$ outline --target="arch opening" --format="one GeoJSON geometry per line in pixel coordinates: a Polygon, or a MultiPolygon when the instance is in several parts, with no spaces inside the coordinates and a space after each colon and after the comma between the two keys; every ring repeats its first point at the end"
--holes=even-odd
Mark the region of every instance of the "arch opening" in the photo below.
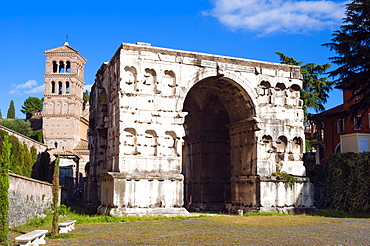
{"type": "Polygon", "coordinates": [[[254,128],[256,124],[254,120],[255,112],[254,106],[247,92],[238,84],[234,81],[223,77],[209,77],[197,83],[191,88],[186,97],[183,108],[188,114],[185,118],[184,128],[185,128],[184,160],[182,172],[185,178],[185,192],[184,203],[186,208],[191,211],[215,211],[220,212],[229,210],[230,206],[256,206],[258,202],[258,182],[250,179],[256,175],[256,149],[254,128]]]}

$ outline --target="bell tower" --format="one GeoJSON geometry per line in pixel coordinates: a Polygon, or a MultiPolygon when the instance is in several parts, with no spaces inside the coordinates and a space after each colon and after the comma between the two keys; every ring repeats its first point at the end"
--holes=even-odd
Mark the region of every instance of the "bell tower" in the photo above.
{"type": "Polygon", "coordinates": [[[45,144],[50,148],[57,148],[63,151],[72,151],[78,144],[81,138],[80,134],[81,126],[81,121],[83,98],[84,72],[84,66],[87,60],[80,55],[78,51],[69,46],[68,41],[62,46],[45,51],[46,59],[45,85],[44,96],[43,131],[45,144]]]}

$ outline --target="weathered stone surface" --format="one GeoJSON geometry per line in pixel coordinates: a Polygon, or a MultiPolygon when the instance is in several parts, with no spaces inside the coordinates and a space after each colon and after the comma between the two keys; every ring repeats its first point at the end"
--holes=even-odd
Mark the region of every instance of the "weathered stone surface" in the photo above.
{"type": "Polygon", "coordinates": [[[52,189],[51,184],[44,182],[21,176],[16,174],[10,173],[9,176],[10,185],[9,190],[9,226],[14,227],[25,223],[31,218],[41,216],[45,212],[50,210],[50,206],[52,199],[52,189]]]}
{"type": "Polygon", "coordinates": [[[312,206],[311,187],[307,179],[302,180],[293,190],[283,184],[271,181],[272,172],[285,172],[298,177],[305,176],[302,156],[304,148],[303,113],[299,93],[302,84],[299,67],[244,59],[153,47],[148,44],[122,44],[110,61],[102,65],[96,75],[96,81],[91,92],[89,143],[91,163],[87,189],[97,191],[88,193],[87,201],[101,205],[100,211],[111,215],[150,214],[169,209],[175,211],[183,206],[191,210],[235,211],[286,206],[312,206]]]}

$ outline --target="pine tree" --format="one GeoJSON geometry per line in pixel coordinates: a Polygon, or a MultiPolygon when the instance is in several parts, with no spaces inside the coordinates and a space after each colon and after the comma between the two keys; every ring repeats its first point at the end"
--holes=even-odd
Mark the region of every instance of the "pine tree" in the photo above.
{"type": "Polygon", "coordinates": [[[15,109],[14,102],[12,99],[10,102],[9,110],[8,108],[7,114],[7,118],[10,119],[14,119],[15,117],[15,109]]]}
{"type": "Polygon", "coordinates": [[[332,42],[323,45],[326,46],[331,50],[335,51],[337,55],[329,59],[339,67],[330,72],[330,76],[336,79],[337,87],[343,90],[348,90],[352,91],[352,95],[348,101],[351,102],[360,97],[359,101],[350,106],[349,112],[353,117],[360,113],[364,114],[369,107],[370,109],[370,58],[370,1],[364,0],[354,0],[346,6],[346,18],[343,19],[344,24],[336,31],[333,34],[332,42]]]}
{"type": "Polygon", "coordinates": [[[28,120],[32,118],[33,114],[37,112],[41,112],[43,107],[43,103],[42,100],[36,97],[28,97],[24,102],[24,103],[21,110],[20,111],[25,114],[26,114],[26,119],[28,120]]]}
{"type": "MultiPolygon", "coordinates": [[[[303,109],[305,113],[305,120],[308,116],[308,108],[315,109],[317,112],[325,110],[324,104],[329,96],[328,94],[334,85],[334,81],[330,81],[327,77],[323,76],[331,66],[331,65],[327,63],[322,65],[318,65],[314,63],[308,63],[301,66],[300,70],[303,77],[303,84],[300,98],[304,101],[303,109]]],[[[293,57],[289,57],[280,52],[276,52],[279,56],[282,64],[295,65],[300,65],[303,63],[296,61],[293,57]]]]}

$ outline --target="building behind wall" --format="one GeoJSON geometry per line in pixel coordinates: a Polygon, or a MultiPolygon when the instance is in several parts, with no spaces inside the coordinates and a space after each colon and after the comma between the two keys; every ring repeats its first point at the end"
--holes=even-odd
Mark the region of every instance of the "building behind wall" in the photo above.
{"type": "Polygon", "coordinates": [[[306,178],[302,158],[304,146],[303,112],[299,92],[302,85],[299,67],[286,65],[154,47],[145,43],[122,44],[109,62],[103,64],[97,73],[91,96],[89,140],[90,152],[90,167],[85,200],[100,205],[99,211],[111,215],[135,215],[142,214],[153,215],[186,214],[184,207],[189,210],[225,211],[234,212],[238,210],[284,211],[313,207],[313,187],[306,178]],[[296,185],[291,188],[272,174],[286,172],[296,177],[296,185]]]}
{"type": "Polygon", "coordinates": [[[43,125],[43,133],[44,141],[52,155],[61,155],[61,160],[60,165],[62,178],[61,182],[65,185],[69,182],[69,196],[73,196],[73,190],[78,188],[79,183],[81,185],[85,165],[89,160],[89,155],[87,135],[89,116],[89,108],[82,110],[83,101],[84,67],[86,59],[80,55],[78,51],[70,47],[67,42],[62,46],[45,51],[46,59],[45,85],[44,100],[43,125]]]}
{"type": "MultiPolygon", "coordinates": [[[[352,94],[352,91],[343,91],[343,99],[344,103],[333,108],[325,111],[319,114],[315,115],[316,123],[315,128],[316,132],[315,139],[318,140],[312,144],[316,150],[316,163],[321,164],[322,160],[329,157],[331,153],[349,152],[353,152],[357,153],[365,151],[370,151],[370,109],[367,109],[362,118],[359,115],[353,118],[347,115],[350,105],[359,101],[355,99],[352,103],[348,101],[352,94]]],[[[358,113],[362,114],[363,112],[358,113]]]]}

